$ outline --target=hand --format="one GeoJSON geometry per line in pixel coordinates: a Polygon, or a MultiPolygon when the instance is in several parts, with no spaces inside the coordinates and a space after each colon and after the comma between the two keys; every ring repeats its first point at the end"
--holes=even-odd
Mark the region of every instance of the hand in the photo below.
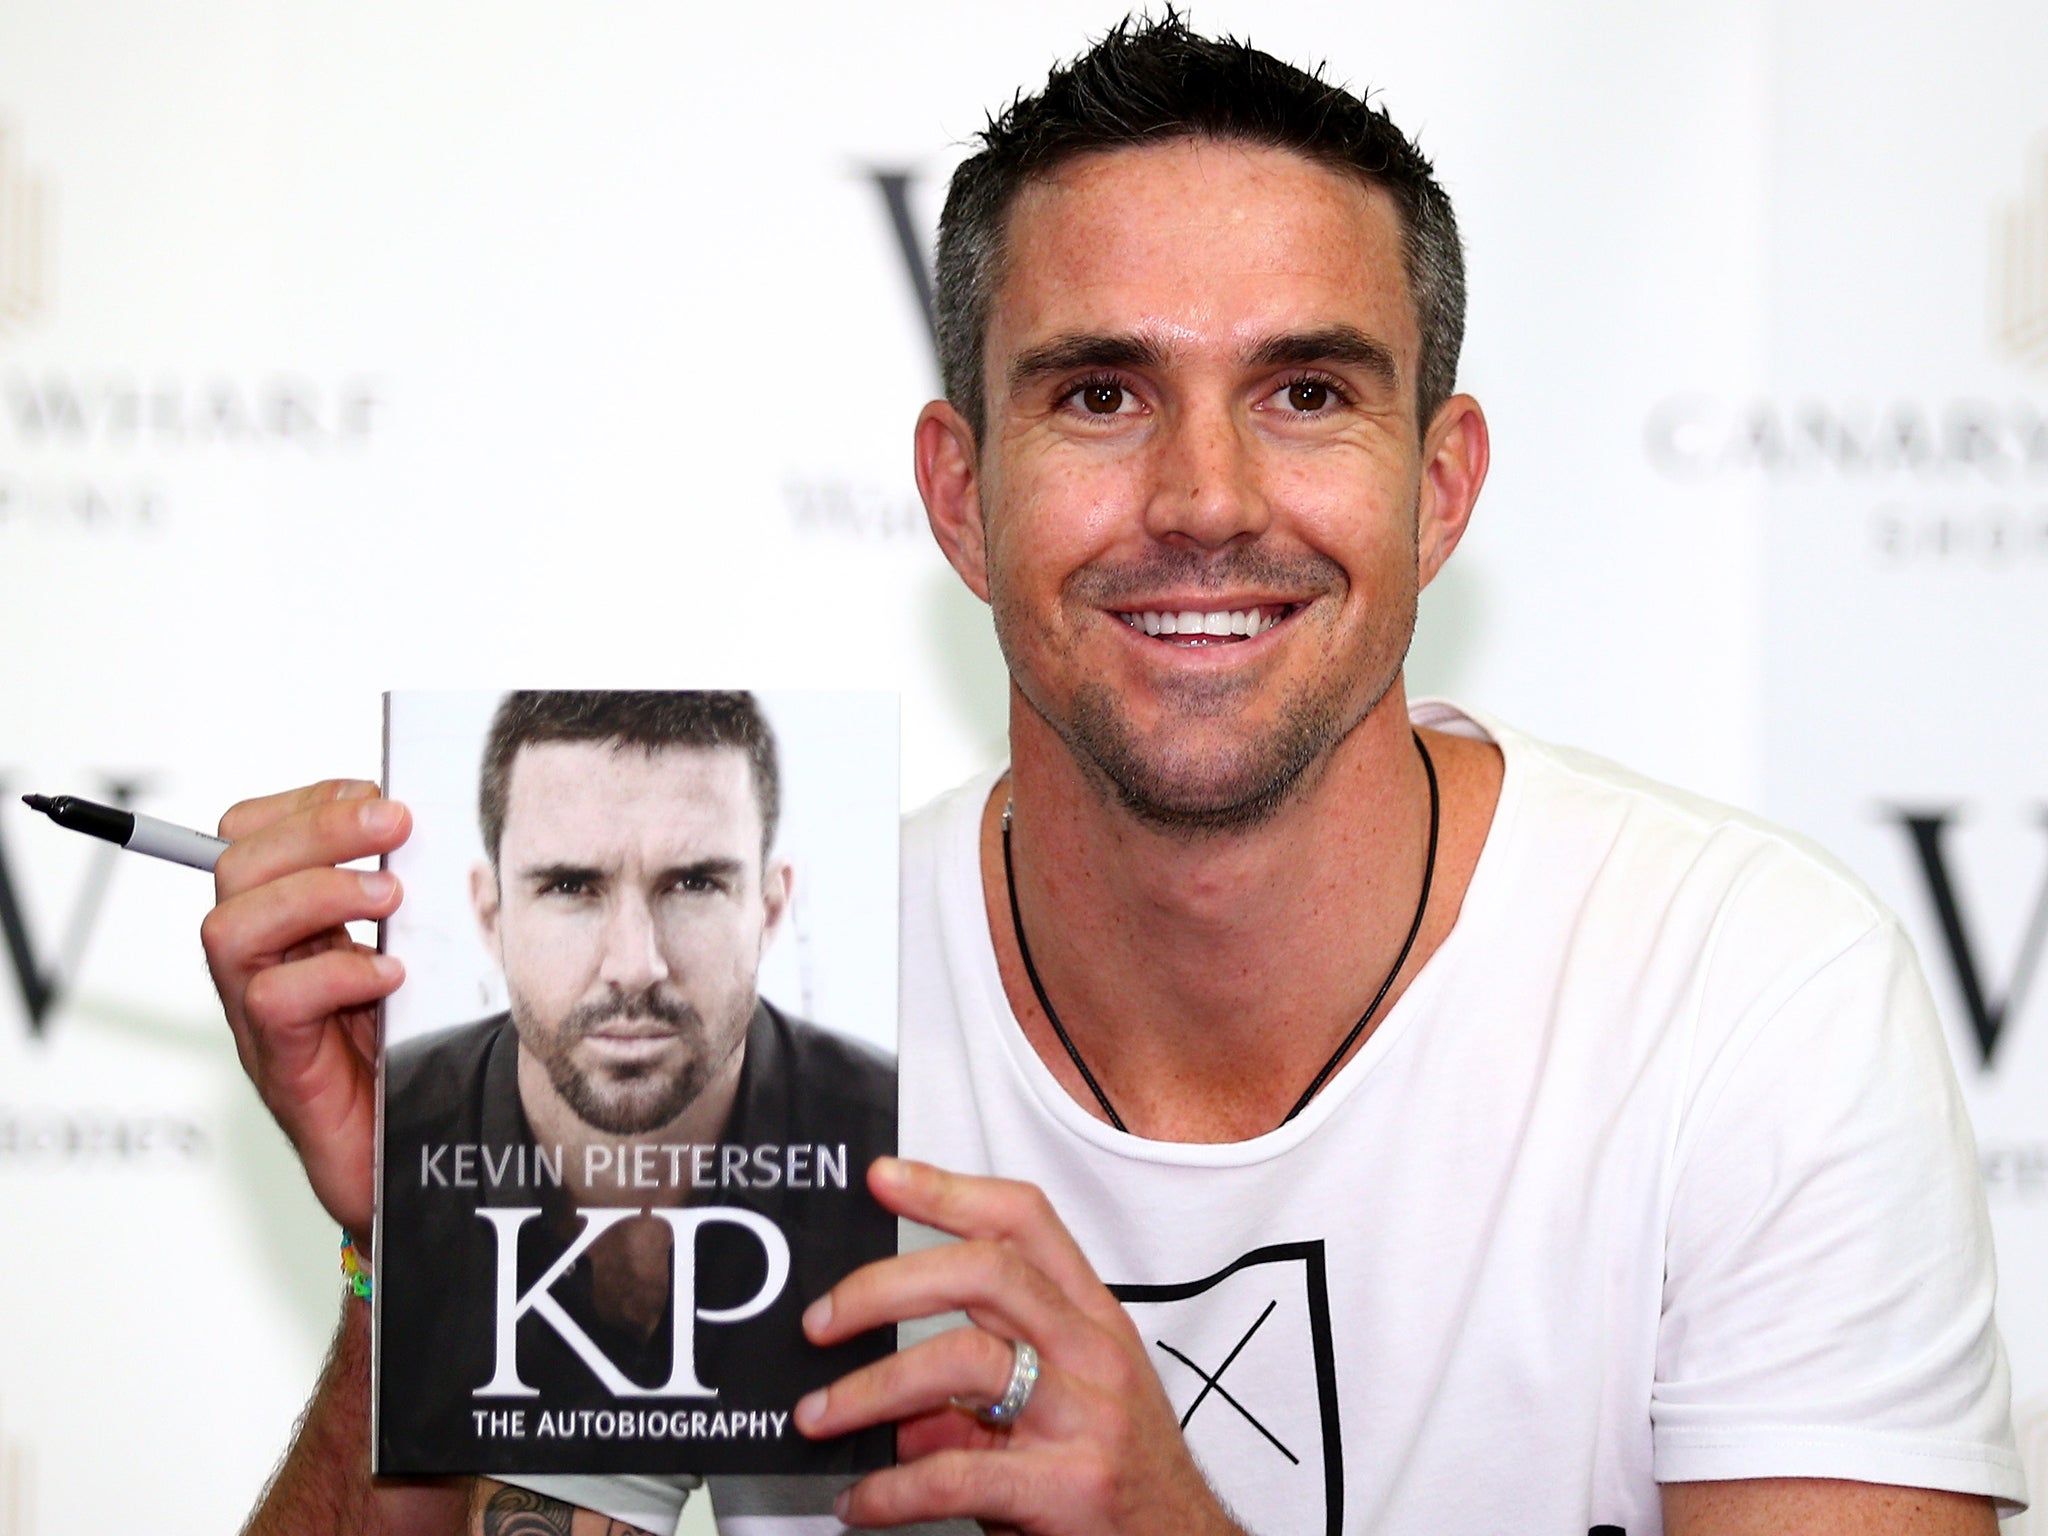
{"type": "Polygon", "coordinates": [[[378,1002],[399,986],[403,966],[350,939],[344,923],[386,917],[400,904],[397,881],[386,873],[343,870],[334,865],[391,851],[411,830],[406,808],[381,796],[377,785],[358,781],[329,781],[234,806],[220,821],[219,835],[230,842],[215,870],[217,903],[202,924],[202,943],[243,1066],[269,1110],[297,1149],[317,1198],[360,1243],[368,1240],[373,1202],[378,1002]]]}
{"type": "Polygon", "coordinates": [[[850,1524],[882,1526],[949,1517],[975,1517],[994,1528],[1051,1536],[1157,1532],[1165,1536],[1239,1535],[1195,1465],[1137,1331],[1035,1185],[953,1174],[925,1164],[883,1157],[868,1172],[869,1187],[886,1209],[962,1237],[961,1242],[870,1264],[846,1278],[805,1314],[805,1332],[821,1346],[894,1322],[964,1309],[976,1327],[955,1328],[854,1372],[798,1403],[795,1422],[805,1434],[819,1438],[897,1420],[900,1465],[870,1474],[840,1497],[839,1516],[850,1524]],[[1041,1374],[1025,1408],[1011,1427],[991,1428],[955,1403],[998,1401],[1007,1387],[1019,1338],[1039,1350],[1041,1374]]]}

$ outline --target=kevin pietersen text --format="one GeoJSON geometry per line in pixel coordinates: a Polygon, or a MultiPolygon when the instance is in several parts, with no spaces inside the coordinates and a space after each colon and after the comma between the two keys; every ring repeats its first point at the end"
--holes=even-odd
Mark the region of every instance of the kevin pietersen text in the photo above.
{"type": "MultiPolygon", "coordinates": [[[[603,1184],[622,1189],[847,1189],[849,1152],[844,1144],[593,1144],[582,1148],[581,1185],[587,1189],[603,1184]]],[[[481,1189],[528,1189],[563,1186],[567,1148],[501,1144],[435,1143],[420,1147],[420,1188],[481,1189]]]]}

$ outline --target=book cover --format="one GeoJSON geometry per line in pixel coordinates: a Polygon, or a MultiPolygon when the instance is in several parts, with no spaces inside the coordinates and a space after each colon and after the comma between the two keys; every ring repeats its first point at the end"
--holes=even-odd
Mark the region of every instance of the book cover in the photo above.
{"type": "Polygon", "coordinates": [[[893,1329],[823,1350],[801,1337],[801,1311],[847,1272],[896,1251],[896,1225],[865,1190],[865,1166],[896,1141],[897,714],[892,694],[564,691],[387,695],[385,788],[414,814],[410,839],[387,860],[405,895],[380,937],[407,977],[385,1008],[374,1285],[373,1447],[379,1474],[527,1472],[849,1473],[889,1464],[894,1436],[888,1428],[813,1444],[791,1422],[798,1398],[894,1348],[893,1329]]]}

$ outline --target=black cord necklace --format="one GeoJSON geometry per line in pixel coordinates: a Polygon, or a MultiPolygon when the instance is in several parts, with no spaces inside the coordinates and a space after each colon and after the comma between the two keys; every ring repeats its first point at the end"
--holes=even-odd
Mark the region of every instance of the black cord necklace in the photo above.
{"type": "MultiPolygon", "coordinates": [[[[1322,1088],[1378,1010],[1407,959],[1420,932],[1428,904],[1437,852],[1440,820],[1440,793],[1433,761],[1419,733],[1411,733],[1425,770],[1430,794],[1430,820],[1426,856],[1419,900],[1408,933],[1387,975],[1363,1013],[1282,1120],[1283,1125],[1297,1116],[1322,1088]]],[[[1112,1126],[1120,1131],[1129,1131],[1062,1024],[1045,991],[1026,940],[1018,901],[1011,844],[1011,807],[1006,805],[1003,818],[1002,839],[1009,904],[1019,953],[1037,1001],[1065,1051],[1112,1126]]]]}

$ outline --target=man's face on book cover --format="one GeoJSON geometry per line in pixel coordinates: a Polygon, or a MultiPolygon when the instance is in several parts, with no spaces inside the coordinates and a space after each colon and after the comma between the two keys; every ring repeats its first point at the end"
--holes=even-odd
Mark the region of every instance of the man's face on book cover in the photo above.
{"type": "Polygon", "coordinates": [[[737,747],[644,749],[612,742],[539,742],[521,748],[511,767],[496,871],[480,871],[474,890],[479,919],[501,962],[522,1050],[542,1063],[554,1090],[581,1121],[609,1135],[645,1134],[674,1121],[740,1052],[755,1003],[756,968],[788,904],[788,866],[763,859],[761,815],[747,756],[737,747]]]}

